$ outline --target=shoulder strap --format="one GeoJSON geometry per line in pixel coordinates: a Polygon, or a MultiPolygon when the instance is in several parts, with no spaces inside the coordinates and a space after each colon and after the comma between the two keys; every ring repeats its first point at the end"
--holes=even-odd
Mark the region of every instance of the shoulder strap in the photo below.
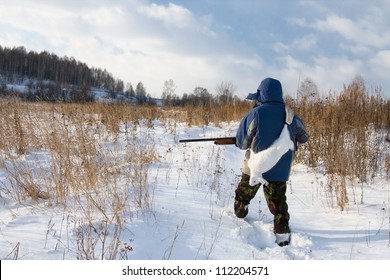
{"type": "Polygon", "coordinates": [[[289,126],[292,122],[294,117],[294,113],[292,109],[287,106],[285,106],[285,110],[286,114],[285,119],[285,121],[289,126]]]}

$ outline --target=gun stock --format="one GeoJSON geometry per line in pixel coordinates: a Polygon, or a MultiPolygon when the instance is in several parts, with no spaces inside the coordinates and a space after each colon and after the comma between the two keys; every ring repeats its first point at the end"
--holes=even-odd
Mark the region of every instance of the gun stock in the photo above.
{"type": "Polygon", "coordinates": [[[179,143],[194,142],[206,142],[211,141],[215,143],[213,144],[220,145],[234,145],[236,142],[236,138],[234,137],[223,137],[219,138],[208,138],[190,139],[185,139],[179,140],[179,143]]]}

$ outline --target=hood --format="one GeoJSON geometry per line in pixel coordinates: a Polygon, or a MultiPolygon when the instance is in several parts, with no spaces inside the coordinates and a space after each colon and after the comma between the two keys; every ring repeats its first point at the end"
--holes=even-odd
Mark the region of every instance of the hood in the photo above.
{"type": "Polygon", "coordinates": [[[284,103],[283,97],[282,88],[280,81],[277,80],[272,78],[265,78],[260,84],[258,88],[256,93],[250,93],[247,97],[246,99],[252,100],[256,100],[262,103],[271,102],[280,102],[284,103]]]}

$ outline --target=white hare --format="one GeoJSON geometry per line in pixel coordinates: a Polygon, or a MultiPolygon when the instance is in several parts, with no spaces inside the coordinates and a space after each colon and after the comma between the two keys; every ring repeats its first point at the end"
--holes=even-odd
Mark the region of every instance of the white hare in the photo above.
{"type": "Polygon", "coordinates": [[[251,149],[250,156],[248,162],[248,166],[250,169],[250,178],[249,185],[253,186],[259,183],[264,185],[268,185],[268,181],[263,178],[263,174],[268,171],[275,166],[282,156],[290,150],[294,151],[294,144],[290,137],[288,127],[286,123],[278,139],[275,140],[271,146],[264,150],[257,153],[254,153],[251,149]]]}

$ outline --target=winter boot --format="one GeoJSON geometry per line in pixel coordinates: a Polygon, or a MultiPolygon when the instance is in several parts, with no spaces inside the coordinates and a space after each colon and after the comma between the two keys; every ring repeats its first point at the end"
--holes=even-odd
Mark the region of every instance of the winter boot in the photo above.
{"type": "Polygon", "coordinates": [[[291,234],[289,233],[276,233],[275,236],[276,236],[276,240],[275,242],[281,247],[289,245],[291,240],[291,234]]]}
{"type": "Polygon", "coordinates": [[[239,218],[243,218],[247,216],[248,212],[248,204],[245,203],[241,201],[235,200],[234,205],[234,209],[235,215],[239,218]]]}

